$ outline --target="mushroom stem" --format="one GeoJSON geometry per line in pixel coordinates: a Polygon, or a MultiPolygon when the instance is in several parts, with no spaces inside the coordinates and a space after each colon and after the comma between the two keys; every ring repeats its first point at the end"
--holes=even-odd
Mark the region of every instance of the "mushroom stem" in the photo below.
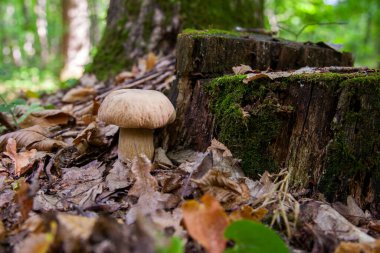
{"type": "Polygon", "coordinates": [[[132,160],[135,156],[137,156],[143,152],[151,161],[154,154],[153,133],[153,129],[133,128],[120,128],[118,150],[118,155],[121,160],[124,161],[132,160]]]}

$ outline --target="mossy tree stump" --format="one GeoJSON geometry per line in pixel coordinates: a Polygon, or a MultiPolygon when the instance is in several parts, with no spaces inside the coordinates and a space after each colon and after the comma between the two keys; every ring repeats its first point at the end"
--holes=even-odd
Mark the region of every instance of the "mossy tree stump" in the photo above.
{"type": "Polygon", "coordinates": [[[231,72],[231,68],[240,64],[246,64],[258,69],[296,69],[303,65],[316,66],[352,66],[352,60],[349,54],[342,54],[326,47],[279,41],[261,37],[239,38],[236,41],[233,35],[221,35],[213,36],[198,33],[179,38],[177,61],[178,78],[170,98],[177,103],[177,121],[166,130],[168,148],[184,147],[203,151],[214,137],[225,143],[237,158],[242,159],[241,165],[248,176],[254,177],[266,170],[275,171],[281,168],[288,168],[292,174],[292,187],[297,188],[308,188],[313,193],[322,192],[330,200],[344,200],[347,195],[353,195],[361,206],[370,206],[375,209],[380,200],[380,115],[380,74],[372,71],[355,71],[355,69],[342,69],[351,73],[332,73],[328,71],[343,70],[338,68],[329,68],[326,73],[316,73],[290,76],[276,79],[262,78],[246,84],[242,82],[246,75],[231,75],[216,77],[231,72]]]}

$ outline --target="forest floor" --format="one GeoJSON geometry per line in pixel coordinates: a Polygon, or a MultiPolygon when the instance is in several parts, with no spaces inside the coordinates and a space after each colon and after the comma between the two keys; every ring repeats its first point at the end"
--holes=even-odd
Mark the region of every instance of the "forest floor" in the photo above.
{"type": "Polygon", "coordinates": [[[360,208],[351,197],[344,203],[328,203],[320,199],[305,198],[305,191],[291,192],[289,188],[289,174],[285,169],[276,174],[265,173],[256,181],[245,177],[239,166],[239,162],[225,145],[214,139],[205,153],[186,150],[167,151],[157,147],[153,162],[143,155],[128,163],[124,163],[117,159],[118,127],[106,124],[97,119],[97,111],[102,101],[111,91],[125,88],[150,89],[166,92],[175,78],[175,60],[173,56],[158,58],[150,54],[146,59],[142,60],[130,71],[123,72],[116,76],[114,81],[106,83],[97,81],[94,75],[84,75],[76,87],[40,98],[41,103],[60,109],[43,109],[30,113],[27,105],[9,105],[9,115],[2,113],[0,118],[2,125],[7,126],[6,133],[0,136],[1,153],[0,174],[0,252],[106,252],[134,252],[138,253],[159,252],[173,253],[178,252],[202,252],[221,253],[227,246],[230,252],[287,252],[286,247],[295,252],[380,252],[380,220],[360,208]],[[16,125],[11,118],[23,116],[23,121],[16,125]],[[264,226],[255,227],[258,223],[273,227],[276,233],[264,226]]]}

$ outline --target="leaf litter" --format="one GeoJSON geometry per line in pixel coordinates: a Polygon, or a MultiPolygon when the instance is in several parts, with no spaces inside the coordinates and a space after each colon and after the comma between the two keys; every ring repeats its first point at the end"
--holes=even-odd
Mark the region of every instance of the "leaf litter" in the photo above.
{"type": "MultiPolygon", "coordinates": [[[[379,252],[380,222],[369,213],[360,209],[353,198],[348,198],[346,203],[327,203],[299,197],[289,189],[290,176],[286,168],[276,174],[264,173],[259,180],[255,181],[244,176],[237,160],[226,146],[215,139],[204,153],[191,150],[173,150],[167,154],[164,148],[157,148],[154,163],[144,156],[136,157],[132,162],[125,163],[117,159],[117,149],[118,127],[97,121],[97,111],[101,102],[109,92],[119,89],[134,88],[168,90],[175,77],[174,57],[159,57],[151,53],[131,70],[122,72],[108,85],[99,81],[92,75],[84,75],[76,87],[41,99],[44,104],[53,104],[61,110],[46,110],[31,113],[24,121],[23,128],[0,136],[0,145],[2,149],[0,169],[0,251],[31,252],[153,252],[157,249],[170,245],[172,236],[179,236],[186,245],[186,252],[203,252],[202,247],[208,252],[219,253],[232,246],[223,233],[228,225],[238,220],[249,220],[273,226],[292,249],[302,248],[315,252],[379,252]]],[[[234,67],[234,73],[248,74],[246,82],[258,78],[282,78],[290,73],[260,73],[247,66],[234,67]]],[[[303,69],[303,73],[315,70],[303,69]]]]}

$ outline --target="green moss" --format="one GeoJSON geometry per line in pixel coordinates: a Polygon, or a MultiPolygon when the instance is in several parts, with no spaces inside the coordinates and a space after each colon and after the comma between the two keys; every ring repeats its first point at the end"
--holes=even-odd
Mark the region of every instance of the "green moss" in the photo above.
{"type": "Polygon", "coordinates": [[[236,37],[243,35],[240,33],[235,31],[231,31],[216,29],[197,30],[192,28],[187,28],[181,33],[185,35],[204,36],[214,36],[221,35],[226,36],[224,35],[236,37]]]}
{"type": "Polygon", "coordinates": [[[354,181],[363,182],[362,188],[362,192],[366,192],[370,191],[369,187],[372,187],[371,191],[374,191],[375,201],[380,201],[380,167],[380,74],[358,77],[345,80],[339,85],[342,90],[341,100],[339,103],[337,114],[339,117],[335,119],[331,126],[334,133],[333,139],[328,149],[325,173],[322,178],[319,185],[319,190],[325,193],[328,199],[337,199],[336,193],[340,195],[339,198],[344,199],[349,193],[347,186],[347,181],[353,186],[354,181]]]}
{"type": "Polygon", "coordinates": [[[272,157],[269,148],[271,142],[278,134],[282,121],[276,112],[278,108],[277,103],[270,97],[271,87],[279,88],[283,87],[283,83],[274,83],[270,84],[268,80],[264,79],[245,84],[241,81],[245,78],[245,75],[238,75],[234,76],[226,76],[214,79],[210,84],[208,88],[210,94],[212,98],[212,103],[211,107],[216,118],[216,129],[218,139],[227,145],[231,150],[235,156],[241,159],[242,168],[248,176],[255,177],[266,170],[271,171],[277,170],[278,166],[272,157]]]}

